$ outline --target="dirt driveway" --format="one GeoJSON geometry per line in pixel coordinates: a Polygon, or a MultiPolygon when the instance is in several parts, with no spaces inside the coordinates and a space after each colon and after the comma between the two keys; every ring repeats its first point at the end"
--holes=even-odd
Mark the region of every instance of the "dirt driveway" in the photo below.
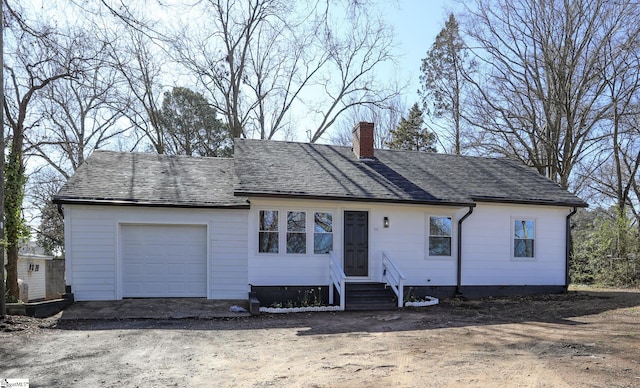
{"type": "Polygon", "coordinates": [[[373,387],[460,386],[579,387],[640,387],[640,290],[604,290],[582,289],[568,294],[520,298],[493,298],[476,301],[450,300],[437,306],[393,312],[320,313],[205,320],[136,320],[63,322],[54,317],[42,320],[13,316],[0,325],[0,378],[29,378],[32,387],[148,387],[171,386],[183,387],[234,386],[373,387]]]}

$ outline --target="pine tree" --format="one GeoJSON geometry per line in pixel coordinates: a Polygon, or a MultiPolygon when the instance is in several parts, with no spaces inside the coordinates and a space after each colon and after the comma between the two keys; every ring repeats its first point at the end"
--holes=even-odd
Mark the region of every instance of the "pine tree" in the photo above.
{"type": "Polygon", "coordinates": [[[392,149],[403,150],[408,150],[428,152],[437,152],[435,146],[436,138],[435,134],[424,125],[423,112],[416,102],[411,108],[409,112],[408,118],[402,118],[397,128],[390,131],[391,136],[391,140],[387,142],[387,146],[392,149]]]}
{"type": "Polygon", "coordinates": [[[435,41],[427,53],[426,57],[422,59],[420,80],[421,84],[420,94],[423,100],[423,106],[432,117],[439,120],[446,120],[452,127],[449,137],[453,145],[453,151],[457,154],[461,154],[461,139],[462,97],[465,83],[464,74],[471,71],[476,65],[473,61],[466,61],[465,44],[460,36],[458,24],[453,14],[450,14],[445,26],[436,37],[435,41]]]}
{"type": "Polygon", "coordinates": [[[215,157],[216,156],[228,156],[231,152],[231,136],[227,126],[218,119],[216,110],[212,107],[203,95],[183,87],[174,87],[171,92],[165,92],[162,107],[161,115],[164,128],[165,144],[168,154],[215,157]]]}

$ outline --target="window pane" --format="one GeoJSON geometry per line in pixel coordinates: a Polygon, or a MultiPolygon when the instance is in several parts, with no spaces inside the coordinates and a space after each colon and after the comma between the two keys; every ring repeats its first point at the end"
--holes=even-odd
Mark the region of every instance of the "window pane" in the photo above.
{"type": "Polygon", "coordinates": [[[330,252],[333,248],[332,244],[333,240],[333,233],[314,233],[314,254],[325,254],[330,252]]]}
{"type": "Polygon", "coordinates": [[[297,212],[293,211],[287,213],[287,231],[292,232],[305,232],[305,228],[306,212],[297,212]]]}
{"type": "Polygon", "coordinates": [[[534,257],[534,240],[528,239],[514,239],[514,257],[534,257]]]}
{"type": "Polygon", "coordinates": [[[332,232],[332,213],[314,213],[314,231],[317,232],[328,232],[328,233],[332,232]]]}
{"type": "Polygon", "coordinates": [[[430,217],[430,236],[451,236],[451,217],[430,217]]]}
{"type": "Polygon", "coordinates": [[[429,237],[429,256],[451,256],[451,237],[429,237]]]}
{"type": "Polygon", "coordinates": [[[260,223],[259,227],[260,231],[278,231],[278,211],[274,210],[261,210],[259,213],[259,223],[260,223]]]}
{"type": "Polygon", "coordinates": [[[287,253],[300,254],[306,254],[306,233],[287,233],[287,253]]]}
{"type": "Polygon", "coordinates": [[[514,220],[514,233],[516,239],[535,239],[534,232],[534,220],[514,220]]]}
{"type": "Polygon", "coordinates": [[[279,232],[259,232],[259,253],[278,253],[279,251],[278,242],[278,238],[279,232]]]}

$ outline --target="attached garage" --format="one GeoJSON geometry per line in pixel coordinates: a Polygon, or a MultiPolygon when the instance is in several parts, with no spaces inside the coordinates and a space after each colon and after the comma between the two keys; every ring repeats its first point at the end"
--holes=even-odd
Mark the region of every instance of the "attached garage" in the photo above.
{"type": "Polygon", "coordinates": [[[65,272],[66,283],[77,301],[138,298],[192,297],[229,300],[246,299],[248,295],[248,198],[234,195],[233,159],[217,158],[194,158],[153,154],[125,153],[106,151],[96,151],[78,169],[53,200],[64,214],[66,267],[65,272]]]}
{"type": "Polygon", "coordinates": [[[177,225],[121,225],[122,257],[123,297],[207,297],[207,226],[177,225]]]}

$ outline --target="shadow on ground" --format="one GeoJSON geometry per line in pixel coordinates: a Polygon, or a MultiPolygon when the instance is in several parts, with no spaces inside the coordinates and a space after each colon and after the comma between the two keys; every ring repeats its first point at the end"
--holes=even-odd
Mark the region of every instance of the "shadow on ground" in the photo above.
{"type": "Polygon", "coordinates": [[[515,297],[485,298],[477,300],[452,299],[442,301],[439,305],[413,309],[413,308],[391,311],[304,313],[290,314],[263,314],[259,316],[247,317],[228,316],[220,318],[150,319],[60,319],[56,328],[66,330],[131,330],[154,329],[177,330],[262,330],[289,328],[298,328],[298,335],[322,335],[342,333],[367,333],[421,330],[434,330],[444,328],[504,324],[525,322],[570,325],[582,325],[580,318],[613,310],[628,308],[640,308],[640,289],[614,291],[606,290],[572,291],[562,294],[515,297]]]}

